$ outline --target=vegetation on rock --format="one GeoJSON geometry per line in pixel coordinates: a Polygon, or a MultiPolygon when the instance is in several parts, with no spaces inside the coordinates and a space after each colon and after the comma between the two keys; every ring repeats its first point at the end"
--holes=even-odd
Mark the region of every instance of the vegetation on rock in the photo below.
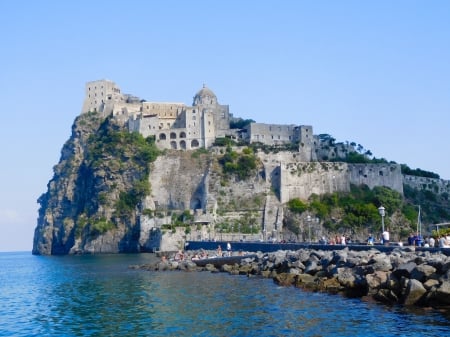
{"type": "Polygon", "coordinates": [[[244,148],[241,153],[232,150],[231,147],[227,147],[226,152],[219,160],[219,162],[222,166],[223,172],[228,175],[236,175],[240,180],[244,180],[255,174],[258,164],[258,159],[250,148],[244,148]]]}
{"type": "Polygon", "coordinates": [[[347,234],[364,233],[377,233],[381,232],[381,225],[378,207],[382,205],[389,211],[385,219],[386,228],[390,227],[391,232],[398,237],[405,239],[410,232],[415,228],[419,210],[403,199],[401,194],[391,189],[384,187],[376,187],[371,190],[366,186],[356,186],[352,185],[350,193],[336,192],[331,194],[317,195],[312,195],[306,203],[298,199],[293,199],[288,202],[287,207],[289,211],[285,219],[285,224],[289,230],[298,235],[301,227],[305,221],[305,214],[309,214],[319,218],[322,225],[330,232],[346,232],[347,234]]]}

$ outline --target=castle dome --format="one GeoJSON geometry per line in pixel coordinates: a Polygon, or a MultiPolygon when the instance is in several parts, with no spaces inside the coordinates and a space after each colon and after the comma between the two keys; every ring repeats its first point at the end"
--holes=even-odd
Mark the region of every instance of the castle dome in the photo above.
{"type": "Polygon", "coordinates": [[[205,83],[202,88],[198,91],[194,97],[194,101],[193,105],[204,104],[216,104],[217,102],[217,98],[213,91],[206,87],[205,83]]]}
{"type": "Polygon", "coordinates": [[[198,96],[203,97],[207,96],[212,97],[216,97],[216,96],[213,92],[213,91],[208,88],[207,88],[205,84],[204,83],[202,89],[199,90],[195,96],[197,97],[198,96]]]}

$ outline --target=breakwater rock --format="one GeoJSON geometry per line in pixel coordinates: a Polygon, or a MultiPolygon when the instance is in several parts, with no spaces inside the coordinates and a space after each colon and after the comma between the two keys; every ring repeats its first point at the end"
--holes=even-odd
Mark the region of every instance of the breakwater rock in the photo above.
{"type": "Polygon", "coordinates": [[[346,248],[342,250],[327,251],[308,249],[302,249],[294,251],[282,250],[270,253],[257,253],[248,258],[242,258],[239,263],[219,265],[210,264],[200,267],[193,261],[189,259],[181,261],[162,261],[151,265],[131,266],[131,268],[157,271],[172,270],[224,272],[235,275],[260,276],[267,278],[272,278],[275,283],[282,286],[293,286],[307,290],[340,294],[350,297],[368,297],[389,304],[395,304],[438,307],[450,308],[450,258],[440,252],[419,251],[409,248],[401,248],[395,249],[390,252],[382,252],[374,248],[366,251],[356,251],[346,248]]]}

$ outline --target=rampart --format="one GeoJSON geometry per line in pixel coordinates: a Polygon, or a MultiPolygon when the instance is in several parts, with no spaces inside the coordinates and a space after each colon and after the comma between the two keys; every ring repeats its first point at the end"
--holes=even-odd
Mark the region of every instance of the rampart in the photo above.
{"type": "Polygon", "coordinates": [[[294,198],[307,199],[313,194],[321,195],[327,193],[350,191],[350,184],[360,185],[365,184],[372,188],[376,186],[384,186],[396,190],[403,195],[403,186],[400,165],[396,164],[351,164],[340,162],[291,162],[280,164],[280,202],[285,203],[294,198]]]}

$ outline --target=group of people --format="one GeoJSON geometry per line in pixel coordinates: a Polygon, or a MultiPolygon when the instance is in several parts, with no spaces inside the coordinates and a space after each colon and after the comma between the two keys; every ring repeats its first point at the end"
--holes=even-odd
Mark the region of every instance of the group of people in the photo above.
{"type": "Polygon", "coordinates": [[[231,256],[232,252],[231,250],[231,246],[230,242],[227,242],[226,249],[226,253],[222,251],[221,245],[218,245],[217,251],[217,255],[220,257],[225,256],[231,256]]]}
{"type": "MultiPolygon", "coordinates": [[[[343,235],[337,235],[333,238],[331,238],[328,242],[328,244],[333,245],[346,245],[347,243],[351,243],[351,241],[350,237],[345,236],[345,234],[341,234],[343,235]]],[[[326,241],[326,239],[324,237],[320,240],[326,241]]]]}
{"type": "Polygon", "coordinates": [[[426,237],[423,239],[421,235],[417,233],[411,233],[408,238],[408,245],[412,246],[421,247],[421,246],[435,248],[433,247],[444,248],[450,248],[450,236],[448,235],[438,235],[436,239],[432,236],[428,237],[426,237]]]}
{"type": "MultiPolygon", "coordinates": [[[[436,240],[433,236],[431,236],[424,239],[417,233],[411,233],[408,238],[408,245],[411,246],[435,247],[444,248],[450,248],[450,235],[439,235],[436,240]]],[[[320,243],[333,245],[336,244],[344,245],[350,242],[350,238],[343,235],[337,235],[327,242],[325,237],[321,237],[320,243]]],[[[222,251],[221,245],[218,245],[216,252],[217,256],[219,257],[232,255],[232,251],[230,242],[227,242],[225,252],[222,251]]],[[[380,240],[381,244],[389,246],[390,238],[389,230],[387,229],[381,233],[380,240]]],[[[181,261],[186,259],[187,257],[180,249],[175,255],[173,259],[176,261],[181,261]]],[[[210,257],[203,249],[200,254],[196,254],[192,259],[201,259],[210,257]]],[[[375,237],[370,233],[367,239],[367,245],[375,245],[375,237]]],[[[163,261],[166,261],[166,257],[163,255],[163,261]]]]}
{"type": "MultiPolygon", "coordinates": [[[[388,246],[390,242],[390,234],[388,229],[386,229],[381,233],[380,238],[380,242],[383,246],[384,245],[388,246]]],[[[370,233],[367,239],[367,245],[374,245],[375,243],[375,237],[371,234],[370,233]]]]}

